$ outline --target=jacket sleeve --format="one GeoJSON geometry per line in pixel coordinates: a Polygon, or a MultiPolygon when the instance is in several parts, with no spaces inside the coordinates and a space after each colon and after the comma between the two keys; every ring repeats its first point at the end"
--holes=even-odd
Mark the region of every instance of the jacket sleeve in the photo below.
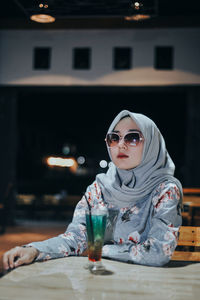
{"type": "Polygon", "coordinates": [[[87,247],[87,237],[86,232],[85,215],[86,201],[84,196],[78,203],[75,209],[72,221],[69,225],[65,233],[53,238],[48,239],[40,242],[34,242],[24,246],[32,246],[39,250],[39,254],[36,261],[41,261],[56,258],[60,258],[72,255],[78,255],[84,251],[87,247]]]}
{"type": "Polygon", "coordinates": [[[178,238],[178,230],[181,225],[182,221],[180,209],[180,202],[181,198],[179,190],[175,184],[171,184],[166,191],[166,188],[159,194],[159,198],[157,195],[152,198],[153,209],[150,229],[147,238],[144,242],[140,243],[129,241],[122,244],[106,245],[103,248],[103,252],[101,256],[122,261],[135,263],[137,264],[153,266],[161,266],[167,263],[170,259],[176,247],[178,238]]]}

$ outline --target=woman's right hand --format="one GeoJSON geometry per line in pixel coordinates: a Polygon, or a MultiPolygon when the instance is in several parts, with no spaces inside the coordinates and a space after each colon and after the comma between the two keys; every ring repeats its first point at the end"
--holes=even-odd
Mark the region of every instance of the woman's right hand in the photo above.
{"type": "Polygon", "coordinates": [[[32,263],[34,259],[38,256],[39,252],[36,248],[32,247],[22,247],[16,246],[18,247],[13,248],[5,253],[3,256],[3,267],[5,270],[12,269],[19,266],[24,264],[28,264],[32,263]]]}

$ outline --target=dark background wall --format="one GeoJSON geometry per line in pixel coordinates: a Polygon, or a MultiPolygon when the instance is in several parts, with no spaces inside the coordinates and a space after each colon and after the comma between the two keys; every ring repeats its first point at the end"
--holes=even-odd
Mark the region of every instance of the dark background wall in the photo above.
{"type": "Polygon", "coordinates": [[[200,114],[200,87],[194,87],[188,90],[187,103],[186,111],[187,111],[186,135],[185,144],[185,162],[183,170],[184,178],[184,184],[190,187],[194,186],[195,187],[200,187],[200,177],[199,173],[200,167],[200,114]]]}
{"type": "Polygon", "coordinates": [[[12,223],[14,213],[15,199],[14,195],[17,184],[17,178],[16,174],[17,170],[16,168],[17,160],[17,142],[18,138],[17,121],[17,98],[15,90],[9,91],[1,90],[0,93],[0,203],[4,210],[0,210],[0,231],[1,229],[1,224],[5,224],[5,218],[8,220],[6,221],[12,223]]]}
{"type": "MultiPolygon", "coordinates": [[[[104,87],[44,88],[22,87],[20,88],[0,88],[0,108],[1,162],[0,201],[5,203],[7,198],[13,193],[56,193],[64,189],[70,194],[81,194],[94,179],[96,174],[108,170],[99,168],[99,161],[103,159],[109,161],[104,139],[105,135],[110,123],[117,113],[123,109],[143,113],[152,118],[160,129],[166,141],[167,148],[176,166],[175,176],[180,179],[184,187],[200,187],[199,173],[200,165],[199,157],[200,149],[200,87],[158,87],[128,88],[104,87]],[[64,169],[49,169],[43,159],[48,155],[63,155],[62,148],[66,144],[73,146],[70,155],[77,157],[81,155],[86,157],[85,167],[90,171],[85,175],[75,175],[64,169]]],[[[14,207],[14,203],[9,201],[9,211],[14,207]]]]}

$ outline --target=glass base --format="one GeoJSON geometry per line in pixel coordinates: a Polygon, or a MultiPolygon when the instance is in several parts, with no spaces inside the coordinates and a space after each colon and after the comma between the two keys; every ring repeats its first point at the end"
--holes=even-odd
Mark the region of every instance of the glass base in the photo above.
{"type": "Polygon", "coordinates": [[[94,262],[88,261],[88,262],[84,267],[84,268],[89,270],[92,274],[97,275],[112,275],[113,273],[113,272],[108,270],[103,266],[101,261],[94,262]]]}
{"type": "Polygon", "coordinates": [[[93,267],[94,263],[90,261],[89,260],[85,266],[84,264],[84,268],[87,269],[91,269],[93,267]]]}
{"type": "Polygon", "coordinates": [[[97,261],[99,262],[94,262],[94,263],[90,265],[89,269],[92,274],[99,275],[104,275],[106,271],[105,267],[102,265],[101,261],[97,261]]]}

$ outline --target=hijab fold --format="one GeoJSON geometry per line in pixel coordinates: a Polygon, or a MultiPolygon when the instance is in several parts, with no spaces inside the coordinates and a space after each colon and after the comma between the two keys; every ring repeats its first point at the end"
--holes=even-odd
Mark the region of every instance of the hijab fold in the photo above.
{"type": "MultiPolygon", "coordinates": [[[[107,173],[98,174],[96,177],[97,182],[100,186],[101,190],[106,202],[116,205],[120,208],[134,206],[138,201],[142,201],[145,197],[147,201],[151,201],[151,193],[162,183],[167,182],[175,183],[179,189],[181,195],[182,197],[182,187],[180,181],[173,176],[174,174],[175,166],[167,151],[164,139],[156,125],[151,119],[142,114],[134,113],[127,110],[122,110],[115,118],[109,127],[108,132],[113,131],[118,122],[124,117],[127,116],[131,117],[140,129],[144,137],[144,145],[141,163],[135,168],[128,170],[123,170],[118,168],[111,162],[107,173]]],[[[111,158],[109,147],[108,152],[111,158]]]]}

